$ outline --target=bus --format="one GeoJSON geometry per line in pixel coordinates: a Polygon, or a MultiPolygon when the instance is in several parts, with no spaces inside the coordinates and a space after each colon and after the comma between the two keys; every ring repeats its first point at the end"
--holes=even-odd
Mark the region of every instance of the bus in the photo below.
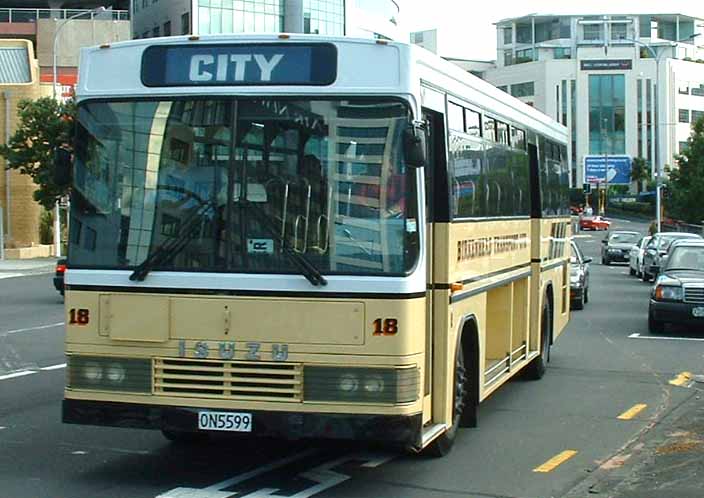
{"type": "Polygon", "coordinates": [[[551,346],[569,320],[569,221],[566,129],[540,112],[419,47],[387,41],[283,34],[171,37],[109,44],[82,50],[77,93],[76,138],[72,150],[57,154],[57,173],[70,176],[72,193],[65,301],[67,374],[62,413],[64,423],[161,430],[169,440],[200,440],[222,432],[252,436],[373,441],[438,455],[449,452],[460,427],[476,427],[478,405],[518,373],[537,380],[544,375],[551,346]]]}

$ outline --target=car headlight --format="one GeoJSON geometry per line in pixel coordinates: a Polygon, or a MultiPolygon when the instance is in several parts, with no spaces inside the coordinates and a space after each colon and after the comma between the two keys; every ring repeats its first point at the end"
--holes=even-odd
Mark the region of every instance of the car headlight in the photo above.
{"type": "Polygon", "coordinates": [[[419,369],[414,366],[395,368],[357,368],[322,366],[304,366],[304,401],[311,401],[374,403],[394,404],[414,402],[419,398],[420,378],[419,369]]]}
{"type": "Polygon", "coordinates": [[[664,285],[658,285],[655,290],[655,300],[660,301],[683,301],[683,291],[682,287],[678,286],[664,285]]]}
{"type": "Polygon", "coordinates": [[[67,363],[67,387],[73,389],[83,389],[140,393],[150,393],[152,389],[152,367],[150,359],[121,358],[111,357],[93,357],[74,355],[69,355],[67,363]]]}
{"type": "Polygon", "coordinates": [[[621,251],[620,249],[614,248],[610,248],[609,247],[608,252],[613,253],[620,253],[621,251]]]}

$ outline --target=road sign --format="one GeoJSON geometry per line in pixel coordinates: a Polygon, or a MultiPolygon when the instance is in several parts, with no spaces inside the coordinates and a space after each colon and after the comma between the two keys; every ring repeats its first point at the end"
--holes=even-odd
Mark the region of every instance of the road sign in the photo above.
{"type": "Polygon", "coordinates": [[[612,184],[629,185],[631,181],[632,157],[625,155],[615,155],[606,157],[602,155],[590,155],[585,157],[584,164],[585,178],[585,182],[592,183],[605,183],[612,184]],[[605,161],[608,158],[608,167],[607,169],[605,161]]]}

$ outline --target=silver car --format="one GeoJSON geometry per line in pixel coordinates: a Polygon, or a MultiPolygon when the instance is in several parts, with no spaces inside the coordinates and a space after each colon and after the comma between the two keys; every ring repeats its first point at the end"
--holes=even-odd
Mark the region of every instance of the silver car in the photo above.
{"type": "Polygon", "coordinates": [[[636,244],[632,246],[629,256],[629,272],[631,276],[636,275],[639,279],[642,275],[643,269],[643,256],[646,245],[652,237],[650,236],[644,236],[636,244]]]}

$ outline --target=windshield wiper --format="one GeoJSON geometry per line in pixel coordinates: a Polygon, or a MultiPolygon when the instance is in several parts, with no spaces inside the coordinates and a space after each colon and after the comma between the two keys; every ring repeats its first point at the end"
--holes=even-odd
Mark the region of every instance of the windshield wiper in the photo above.
{"type": "Polygon", "coordinates": [[[272,219],[257,205],[247,200],[240,201],[245,208],[249,208],[262,220],[265,230],[280,243],[282,252],[298,267],[304,277],[314,286],[327,286],[327,281],[318,268],[309,261],[301,254],[297,252],[287,245],[284,237],[279,234],[272,219]]]}
{"type": "Polygon", "coordinates": [[[168,241],[153,252],[148,255],[146,259],[135,268],[129,279],[133,281],[143,281],[151,270],[160,265],[168,261],[180,253],[192,240],[191,235],[193,231],[201,222],[203,218],[213,206],[212,201],[206,201],[199,209],[195,211],[191,217],[185,224],[185,228],[180,232],[178,236],[168,241]]]}

